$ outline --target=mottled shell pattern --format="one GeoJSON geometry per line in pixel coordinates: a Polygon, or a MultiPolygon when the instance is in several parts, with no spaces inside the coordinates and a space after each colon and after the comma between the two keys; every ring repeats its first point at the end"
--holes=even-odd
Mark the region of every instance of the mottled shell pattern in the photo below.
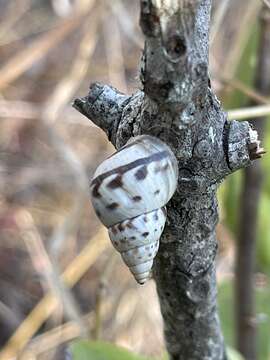
{"type": "Polygon", "coordinates": [[[134,276],[138,283],[142,284],[148,279],[159,245],[159,239],[163,231],[166,219],[166,211],[165,206],[175,192],[177,186],[178,170],[177,161],[173,153],[167,145],[157,138],[147,135],[142,135],[132,139],[123,147],[103,162],[97,169],[91,183],[91,196],[93,205],[97,215],[108,230],[111,241],[116,250],[120,252],[124,261],[134,276]]]}

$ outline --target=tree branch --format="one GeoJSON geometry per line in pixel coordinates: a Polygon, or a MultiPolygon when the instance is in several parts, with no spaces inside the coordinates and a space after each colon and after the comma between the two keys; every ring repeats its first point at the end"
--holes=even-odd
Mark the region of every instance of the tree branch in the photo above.
{"type": "Polygon", "coordinates": [[[143,92],[139,92],[130,97],[125,97],[107,86],[93,85],[87,98],[75,101],[75,107],[104,130],[117,149],[123,146],[130,137],[142,134],[150,134],[158,137],[167,143],[175,153],[179,164],[179,179],[177,191],[167,207],[168,213],[167,223],[162,237],[159,251],[154,263],[153,272],[164,320],[164,329],[168,352],[172,360],[193,359],[222,360],[226,358],[216,305],[215,257],[217,249],[215,227],[218,221],[216,191],[219,183],[231,172],[250,164],[252,158],[260,156],[262,150],[255,134],[246,122],[229,122],[218,101],[211,89],[208,77],[208,41],[211,0],[141,0],[141,18],[140,23],[146,38],[141,69],[141,78],[143,85],[143,92]]]}
{"type": "Polygon", "coordinates": [[[144,92],[153,100],[157,102],[176,114],[186,109],[187,117],[198,108],[204,101],[207,92],[208,82],[208,41],[210,10],[210,0],[198,1],[191,0],[179,1],[171,0],[159,1],[141,0],[141,18],[140,23],[146,38],[144,53],[142,60],[141,78],[144,88],[144,92]]]}

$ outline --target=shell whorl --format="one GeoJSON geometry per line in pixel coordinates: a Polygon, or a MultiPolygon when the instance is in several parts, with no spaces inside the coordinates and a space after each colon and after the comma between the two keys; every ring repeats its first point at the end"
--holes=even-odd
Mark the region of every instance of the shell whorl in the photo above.
{"type": "Polygon", "coordinates": [[[165,208],[161,208],[148,213],[142,214],[134,218],[125,220],[124,221],[112,226],[108,228],[110,238],[115,249],[120,252],[123,260],[129,268],[138,282],[142,284],[147,280],[153,264],[153,260],[157,253],[159,245],[159,239],[165,226],[166,216],[166,212],[165,208]]]}
{"type": "Polygon", "coordinates": [[[101,221],[108,229],[110,238],[116,250],[120,252],[123,259],[136,279],[140,284],[144,283],[149,276],[155,256],[158,250],[159,240],[166,221],[166,212],[164,207],[173,195],[177,185],[178,169],[177,160],[168,146],[160,140],[151,136],[143,135],[131,139],[126,145],[103,162],[97,169],[91,183],[91,195],[94,208],[101,221]]]}

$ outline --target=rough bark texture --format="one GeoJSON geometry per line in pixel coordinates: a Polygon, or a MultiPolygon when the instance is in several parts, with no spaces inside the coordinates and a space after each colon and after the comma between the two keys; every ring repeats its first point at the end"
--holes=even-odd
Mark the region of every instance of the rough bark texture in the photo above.
{"type": "Polygon", "coordinates": [[[215,229],[218,219],[216,192],[218,184],[232,171],[250,164],[250,158],[260,157],[261,152],[256,137],[250,130],[248,123],[228,122],[218,100],[211,90],[208,75],[208,38],[211,4],[211,0],[141,0],[141,12],[140,23],[146,39],[141,65],[141,79],[144,90],[131,96],[126,96],[109,86],[94,83],[90,88],[89,95],[84,98],[75,100],[74,106],[104,130],[117,149],[124,145],[130,137],[142,134],[150,134],[158,137],[167,143],[174,152],[179,162],[179,182],[177,191],[168,206],[168,218],[166,227],[161,239],[161,243],[158,255],[155,260],[153,272],[164,320],[164,329],[168,352],[173,360],[211,359],[218,360],[226,358],[216,305],[215,257],[217,249],[215,229]]]}
{"type": "MultiPolygon", "coordinates": [[[[257,224],[258,218],[258,209],[263,179],[263,175],[260,162],[255,162],[249,168],[245,169],[241,206],[241,213],[239,231],[237,264],[236,269],[236,323],[237,345],[239,351],[243,354],[246,360],[256,360],[256,320],[255,305],[254,282],[256,247],[257,224]]],[[[260,40],[257,63],[255,86],[259,93],[268,96],[270,93],[270,9],[264,5],[261,15],[261,23],[260,40]]],[[[262,139],[265,125],[265,119],[254,119],[253,123],[254,127],[258,132],[262,139]]]]}

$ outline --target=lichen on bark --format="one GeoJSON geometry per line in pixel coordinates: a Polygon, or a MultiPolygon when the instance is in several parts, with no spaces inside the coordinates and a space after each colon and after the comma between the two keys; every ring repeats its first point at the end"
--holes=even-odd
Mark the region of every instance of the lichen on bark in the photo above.
{"type": "Polygon", "coordinates": [[[117,149],[124,145],[129,138],[141,134],[150,134],[158,137],[167,143],[176,155],[179,165],[179,178],[177,191],[167,206],[168,212],[167,223],[162,237],[159,251],[154,263],[153,273],[164,321],[164,330],[167,348],[172,360],[212,359],[217,360],[226,359],[225,348],[217,311],[216,296],[215,259],[217,248],[215,229],[218,219],[216,192],[219,184],[228,175],[239,168],[250,165],[251,159],[260,156],[262,150],[247,122],[228,121],[227,117],[212,90],[208,74],[208,40],[211,5],[211,0],[141,0],[140,24],[145,37],[145,45],[141,63],[141,78],[143,90],[128,96],[107,85],[95,84],[91,85],[89,93],[86,97],[75,100],[74,107],[103,129],[117,149]]]}

